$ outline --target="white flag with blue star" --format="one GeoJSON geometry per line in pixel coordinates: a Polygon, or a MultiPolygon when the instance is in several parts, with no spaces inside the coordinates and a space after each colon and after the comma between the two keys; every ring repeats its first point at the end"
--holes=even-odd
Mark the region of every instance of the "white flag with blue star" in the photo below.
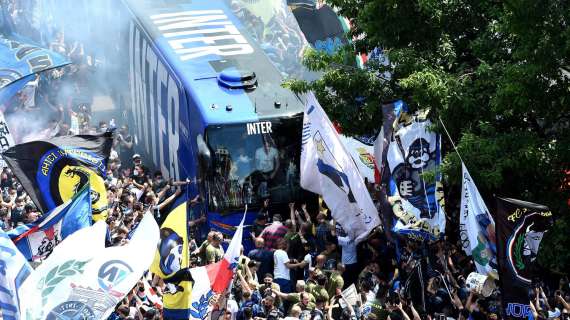
{"type": "Polygon", "coordinates": [[[309,93],[305,107],[302,138],[301,169],[301,186],[305,189],[321,195],[329,208],[335,221],[341,225],[351,239],[357,243],[365,239],[368,235],[380,222],[378,212],[365,185],[362,177],[355,163],[344,147],[336,131],[328,117],[312,93],[309,93]]]}

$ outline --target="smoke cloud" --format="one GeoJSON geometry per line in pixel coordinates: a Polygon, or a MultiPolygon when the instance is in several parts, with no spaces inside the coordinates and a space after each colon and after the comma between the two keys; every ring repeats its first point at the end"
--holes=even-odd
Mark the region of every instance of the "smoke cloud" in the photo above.
{"type": "MultiPolygon", "coordinates": [[[[127,90],[128,60],[128,20],[121,0],[0,0],[0,5],[8,9],[13,21],[15,32],[42,46],[67,56],[72,64],[57,71],[42,72],[36,92],[31,94],[35,96],[35,108],[22,107],[17,104],[26,100],[22,93],[12,101],[16,108],[8,108],[5,115],[11,131],[17,143],[38,139],[46,139],[55,134],[64,123],[70,126],[73,112],[78,112],[81,106],[86,106],[90,112],[91,125],[96,125],[99,120],[107,122],[112,118],[119,118],[118,108],[121,103],[120,95],[122,90],[127,90]]],[[[89,128],[82,133],[89,133],[89,128]]]]}

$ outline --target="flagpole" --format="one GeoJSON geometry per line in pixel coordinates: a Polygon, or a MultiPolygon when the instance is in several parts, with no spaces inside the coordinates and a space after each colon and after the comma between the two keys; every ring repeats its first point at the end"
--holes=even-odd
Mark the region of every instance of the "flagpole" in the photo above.
{"type": "Polygon", "coordinates": [[[459,158],[464,165],[465,163],[462,158],[456,146],[447,129],[441,118],[442,117],[438,117],[439,120],[453,147],[459,158]]]}

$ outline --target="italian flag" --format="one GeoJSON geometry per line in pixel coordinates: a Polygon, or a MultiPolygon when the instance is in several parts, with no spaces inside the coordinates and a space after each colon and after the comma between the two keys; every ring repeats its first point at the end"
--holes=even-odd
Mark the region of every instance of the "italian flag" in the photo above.
{"type": "Polygon", "coordinates": [[[215,295],[222,294],[229,286],[232,280],[238,264],[240,253],[243,231],[243,226],[245,217],[245,213],[241,222],[236,231],[222,260],[216,263],[205,266],[190,269],[191,274],[194,281],[191,294],[191,319],[205,319],[212,308],[210,301],[215,295]]]}

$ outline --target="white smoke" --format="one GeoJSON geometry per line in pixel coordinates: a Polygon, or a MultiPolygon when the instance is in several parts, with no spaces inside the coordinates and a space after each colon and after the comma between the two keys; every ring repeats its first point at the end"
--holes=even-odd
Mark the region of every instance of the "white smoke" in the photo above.
{"type": "MultiPolygon", "coordinates": [[[[105,96],[112,99],[95,99],[113,104],[115,108],[119,103],[119,93],[127,84],[128,66],[126,62],[128,58],[127,35],[129,21],[126,17],[127,12],[123,7],[122,1],[109,0],[2,0],[14,3],[16,32],[30,39],[41,46],[65,54],[72,61],[72,65],[63,68],[65,74],[61,79],[52,81],[42,91],[51,90],[50,94],[56,96],[57,105],[53,103],[47,108],[40,98],[35,104],[44,110],[22,111],[7,110],[6,117],[10,129],[13,133],[16,143],[49,138],[59,130],[58,124],[70,123],[70,111],[77,111],[79,104],[91,104],[95,97],[105,96]],[[57,40],[63,36],[65,46],[59,46],[57,40]]],[[[92,117],[91,126],[97,126],[96,120],[109,120],[117,115],[113,107],[104,109],[96,116],[92,117]]],[[[43,72],[40,77],[52,77],[54,71],[43,72]]]]}

